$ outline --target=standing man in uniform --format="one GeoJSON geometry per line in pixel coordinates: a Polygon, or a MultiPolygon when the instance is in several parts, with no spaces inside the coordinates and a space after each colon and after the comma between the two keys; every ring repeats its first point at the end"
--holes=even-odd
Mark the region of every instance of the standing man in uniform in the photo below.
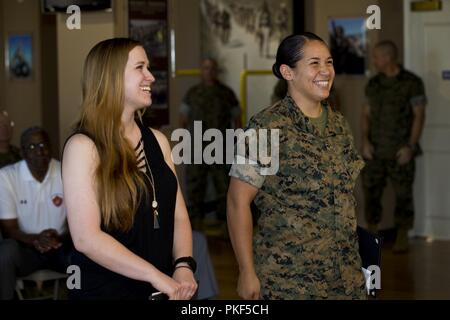
{"type": "MultiPolygon", "coordinates": [[[[207,129],[219,129],[225,138],[225,130],[228,128],[235,128],[240,127],[240,109],[238,101],[233,91],[228,87],[219,81],[217,77],[218,71],[217,63],[214,59],[208,58],[202,61],[201,66],[201,82],[189,89],[183,100],[180,110],[180,126],[189,129],[192,139],[194,136],[194,121],[201,121],[203,134],[207,129]]],[[[192,224],[194,229],[202,229],[203,218],[205,214],[204,201],[206,192],[208,173],[212,178],[218,199],[216,213],[219,220],[225,223],[226,215],[226,194],[228,186],[228,178],[226,164],[196,164],[192,161],[186,171],[186,189],[189,206],[189,212],[192,224]]],[[[211,142],[207,142],[202,147],[202,151],[203,149],[211,142]]],[[[224,148],[223,158],[225,163],[226,157],[224,148]]]]}
{"type": "Polygon", "coordinates": [[[397,230],[397,235],[393,250],[398,253],[408,251],[408,231],[413,225],[414,214],[413,201],[413,184],[415,172],[415,157],[421,154],[419,140],[424,126],[426,99],[424,84],[418,76],[402,68],[397,61],[397,49],[394,43],[390,41],[381,41],[375,47],[373,53],[374,66],[379,73],[368,81],[365,91],[367,102],[364,108],[362,120],[363,144],[363,155],[367,162],[363,175],[363,183],[365,191],[365,211],[370,230],[376,233],[382,214],[381,199],[387,178],[391,179],[395,192],[396,205],[395,210],[395,222],[397,230]]]}

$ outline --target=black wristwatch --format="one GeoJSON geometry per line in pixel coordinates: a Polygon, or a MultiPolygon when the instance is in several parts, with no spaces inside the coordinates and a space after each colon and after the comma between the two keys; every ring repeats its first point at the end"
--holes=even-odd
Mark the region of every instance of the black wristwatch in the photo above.
{"type": "Polygon", "coordinates": [[[185,262],[183,263],[187,263],[187,264],[192,271],[194,273],[195,273],[197,266],[197,264],[195,260],[192,256],[187,256],[185,257],[181,257],[175,260],[174,265],[174,269],[180,263],[185,262]]]}

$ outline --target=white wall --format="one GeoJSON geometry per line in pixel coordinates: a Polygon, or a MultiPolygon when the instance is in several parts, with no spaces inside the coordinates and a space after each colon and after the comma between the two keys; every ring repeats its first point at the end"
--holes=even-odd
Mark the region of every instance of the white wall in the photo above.
{"type": "Polygon", "coordinates": [[[442,79],[442,70],[450,70],[450,42],[442,39],[449,39],[450,27],[450,0],[443,0],[443,11],[419,12],[410,12],[410,0],[406,0],[404,8],[405,18],[405,66],[423,78],[428,100],[428,104],[426,108],[426,120],[421,142],[424,152],[416,163],[416,178],[414,187],[415,213],[414,235],[431,237],[437,239],[450,239],[450,145],[449,141],[450,133],[450,81],[442,79]]]}
{"type": "MultiPolygon", "coordinates": [[[[200,0],[178,1],[180,0],[169,0],[169,22],[170,30],[173,30],[175,35],[175,67],[177,70],[188,69],[194,69],[199,68],[200,58],[200,0]]],[[[169,106],[170,110],[170,127],[168,130],[178,127],[179,115],[179,106],[184,95],[191,86],[199,82],[199,76],[178,76],[174,78],[170,78],[169,88],[170,92],[169,106]]]]}
{"type": "Polygon", "coordinates": [[[70,129],[78,117],[82,98],[81,91],[81,79],[84,60],[90,49],[98,42],[105,39],[112,38],[114,34],[113,14],[108,12],[94,12],[90,13],[82,13],[81,18],[81,29],[69,30],[66,26],[67,14],[58,14],[57,19],[57,28],[58,84],[60,135],[60,145],[62,146],[70,131],[70,129]]]}

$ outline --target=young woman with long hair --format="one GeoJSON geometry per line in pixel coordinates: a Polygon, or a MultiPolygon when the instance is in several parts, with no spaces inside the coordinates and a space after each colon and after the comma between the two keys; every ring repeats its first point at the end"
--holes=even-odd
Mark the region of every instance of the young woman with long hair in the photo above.
{"type": "Polygon", "coordinates": [[[152,293],[159,291],[165,294],[171,299],[190,299],[195,293],[197,285],[193,275],[195,271],[195,262],[192,257],[192,232],[185,204],[178,184],[168,141],[161,132],[144,126],[139,120],[139,114],[152,103],[151,87],[155,80],[149,69],[149,61],[142,45],[136,41],[122,37],[101,41],[90,50],[85,62],[82,81],[83,98],[80,118],[74,133],[66,142],[63,161],[63,183],[71,235],[76,249],[72,256],[72,263],[80,268],[82,287],[70,290],[69,297],[77,299],[148,299],[152,293]]]}

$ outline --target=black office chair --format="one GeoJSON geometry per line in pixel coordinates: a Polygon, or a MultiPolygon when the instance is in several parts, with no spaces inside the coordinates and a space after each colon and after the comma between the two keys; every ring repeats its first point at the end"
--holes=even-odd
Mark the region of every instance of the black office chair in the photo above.
{"type": "Polygon", "coordinates": [[[381,236],[370,233],[369,231],[359,226],[357,228],[357,233],[359,241],[359,251],[362,262],[363,271],[365,275],[366,279],[366,286],[368,291],[368,295],[373,298],[376,298],[376,294],[378,289],[374,287],[372,281],[368,280],[368,277],[373,276],[376,271],[377,266],[379,271],[381,268],[381,252],[383,240],[381,236]]]}

